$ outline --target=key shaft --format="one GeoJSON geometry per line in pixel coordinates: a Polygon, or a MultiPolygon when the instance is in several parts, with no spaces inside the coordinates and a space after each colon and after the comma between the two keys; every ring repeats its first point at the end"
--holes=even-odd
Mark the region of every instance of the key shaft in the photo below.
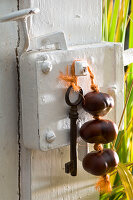
{"type": "Polygon", "coordinates": [[[70,122],[70,162],[66,163],[65,166],[65,171],[66,173],[70,173],[72,177],[77,175],[77,123],[78,115],[77,106],[82,102],[82,98],[83,92],[81,89],[79,92],[79,97],[76,102],[72,103],[71,101],[70,103],[69,94],[72,88],[71,86],[70,86],[67,91],[66,93],[65,100],[66,98],[66,103],[70,106],[71,106],[69,114],[70,122]]]}

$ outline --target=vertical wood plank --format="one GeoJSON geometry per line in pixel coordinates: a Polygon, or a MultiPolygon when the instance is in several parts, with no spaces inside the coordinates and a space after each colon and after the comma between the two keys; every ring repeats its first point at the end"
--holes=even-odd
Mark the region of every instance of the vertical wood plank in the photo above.
{"type": "MultiPolygon", "coordinates": [[[[18,151],[17,146],[18,148],[17,139],[17,87],[16,58],[15,49],[17,45],[17,25],[14,21],[13,23],[8,23],[0,24],[0,200],[19,200],[18,187],[18,151]]],[[[17,0],[0,0],[0,16],[4,15],[17,9],[17,0]]]]}
{"type": "Polygon", "coordinates": [[[93,196],[94,200],[98,199],[99,194],[95,191],[94,186],[95,181],[96,183],[96,178],[93,176],[85,172],[82,167],[82,163],[78,160],[78,176],[76,177],[72,177],[68,174],[65,174],[65,168],[64,170],[65,163],[69,161],[69,147],[65,147],[47,152],[33,151],[32,154],[31,164],[32,168],[32,186],[31,184],[32,190],[32,200],[41,200],[45,198],[47,200],[52,200],[50,199],[59,200],[75,200],[80,199],[86,196],[88,197],[88,200],[93,196]]]}

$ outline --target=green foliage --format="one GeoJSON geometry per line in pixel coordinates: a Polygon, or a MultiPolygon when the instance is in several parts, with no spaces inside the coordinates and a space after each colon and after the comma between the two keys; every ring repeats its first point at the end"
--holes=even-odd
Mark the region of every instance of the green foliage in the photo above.
{"type": "MultiPolygon", "coordinates": [[[[133,199],[133,178],[132,174],[133,172],[132,168],[133,164],[133,63],[127,67],[124,80],[125,94],[125,101],[124,124],[124,130],[121,130],[121,125],[117,139],[115,143],[115,148],[119,156],[120,162],[118,169],[117,167],[118,172],[114,171],[111,175],[111,181],[113,189],[111,194],[101,194],[100,199],[102,200],[106,199],[107,200],[133,199]],[[127,167],[130,166],[130,170],[129,167],[127,167]]],[[[115,42],[122,42],[124,45],[127,39],[129,48],[133,48],[133,0],[103,0],[103,24],[102,31],[103,35],[102,36],[104,41],[115,42]]]]}
{"type": "Polygon", "coordinates": [[[133,178],[131,173],[128,169],[124,164],[119,163],[118,168],[118,172],[123,185],[124,186],[126,195],[127,195],[127,199],[129,200],[133,199],[133,178]]]}
{"type": "Polygon", "coordinates": [[[120,0],[115,0],[114,7],[112,15],[112,19],[111,24],[109,31],[109,41],[112,42],[115,40],[115,35],[117,23],[119,10],[119,6],[120,0]]]}
{"type": "Polygon", "coordinates": [[[100,197],[100,200],[104,200],[113,199],[119,196],[124,196],[125,194],[123,185],[119,185],[121,186],[117,186],[117,187],[113,189],[111,193],[102,194],[100,197]]]}

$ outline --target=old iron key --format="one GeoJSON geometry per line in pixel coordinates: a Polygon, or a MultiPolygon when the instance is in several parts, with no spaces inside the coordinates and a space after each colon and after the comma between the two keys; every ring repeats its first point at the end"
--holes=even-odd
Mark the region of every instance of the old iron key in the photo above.
{"type": "Polygon", "coordinates": [[[65,97],[66,103],[70,106],[71,106],[69,114],[70,122],[70,162],[66,163],[65,166],[65,172],[67,173],[71,173],[71,176],[76,176],[77,174],[77,152],[76,147],[77,145],[76,146],[77,140],[77,124],[76,124],[78,117],[77,106],[82,102],[83,98],[83,91],[81,88],[80,91],[77,93],[79,94],[78,98],[75,102],[71,102],[69,96],[72,89],[73,89],[71,85],[67,90],[65,97]]]}

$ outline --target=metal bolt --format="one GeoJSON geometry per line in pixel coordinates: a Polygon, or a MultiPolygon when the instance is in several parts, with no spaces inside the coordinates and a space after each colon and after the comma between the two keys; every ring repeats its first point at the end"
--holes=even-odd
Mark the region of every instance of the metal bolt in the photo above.
{"type": "Polygon", "coordinates": [[[54,141],[56,137],[55,133],[51,130],[48,130],[46,133],[46,138],[47,142],[51,143],[52,142],[54,141]]]}
{"type": "Polygon", "coordinates": [[[50,61],[45,61],[43,62],[42,63],[42,69],[43,73],[47,74],[49,72],[52,70],[52,65],[50,61]]]}

